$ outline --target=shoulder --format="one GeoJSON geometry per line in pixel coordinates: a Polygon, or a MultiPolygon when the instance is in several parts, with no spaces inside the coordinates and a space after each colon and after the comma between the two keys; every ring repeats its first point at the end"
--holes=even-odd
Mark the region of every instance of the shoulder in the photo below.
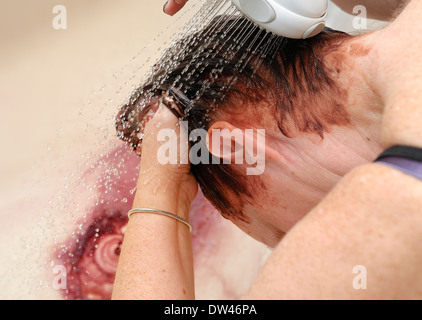
{"type": "Polygon", "coordinates": [[[251,297],[259,297],[264,291],[269,299],[401,299],[422,298],[422,278],[418,270],[422,262],[422,252],[420,245],[422,238],[422,182],[381,165],[372,164],[357,168],[348,174],[324,200],[298,224],[289,233],[274,251],[250,292],[251,297]],[[356,279],[361,271],[365,273],[366,288],[356,287],[356,279]]]}

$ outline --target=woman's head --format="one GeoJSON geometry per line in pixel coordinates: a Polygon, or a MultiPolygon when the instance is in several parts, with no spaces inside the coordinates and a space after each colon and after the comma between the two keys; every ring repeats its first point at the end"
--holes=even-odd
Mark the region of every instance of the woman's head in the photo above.
{"type": "MultiPolygon", "coordinates": [[[[166,63],[158,63],[150,80],[135,93],[130,102],[122,108],[117,118],[116,125],[119,137],[131,145],[135,150],[139,150],[142,138],[142,122],[157,106],[156,102],[163,94],[173,100],[177,108],[168,107],[183,120],[188,122],[188,130],[203,129],[208,131],[217,123],[225,122],[241,129],[265,129],[267,134],[281,133],[286,137],[292,137],[298,134],[311,134],[323,138],[333,125],[349,125],[349,117],[339,97],[341,93],[332,78],[337,72],[324,63],[323,53],[334,49],[348,35],[328,29],[316,37],[305,40],[295,40],[279,37],[266,32],[244,18],[220,16],[203,30],[182,40],[184,52],[175,52],[170,49],[166,56],[166,63]]],[[[210,160],[208,164],[191,165],[191,170],[206,197],[227,218],[247,222],[248,218],[244,215],[244,207],[253,205],[257,192],[265,192],[267,187],[263,176],[247,176],[240,165],[211,161],[217,156],[210,152],[207,156],[210,160]]],[[[209,146],[206,141],[198,141],[203,144],[209,146]]]]}

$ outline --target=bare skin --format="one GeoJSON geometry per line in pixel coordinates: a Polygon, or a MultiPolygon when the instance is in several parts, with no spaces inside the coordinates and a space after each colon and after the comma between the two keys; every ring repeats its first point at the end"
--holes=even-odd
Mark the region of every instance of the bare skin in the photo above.
{"type": "MultiPolygon", "coordinates": [[[[397,299],[422,299],[421,285],[422,281],[418,268],[422,262],[422,254],[419,249],[421,229],[422,185],[420,181],[395,170],[378,164],[367,164],[350,171],[323,200],[289,231],[276,248],[247,295],[246,299],[397,299]],[[352,269],[357,265],[363,265],[368,270],[368,290],[355,290],[352,285],[353,277],[352,269]]],[[[412,1],[403,12],[389,27],[360,38],[362,48],[369,48],[360,60],[368,86],[380,103],[372,107],[382,114],[379,132],[379,141],[383,149],[398,144],[422,148],[421,108],[422,100],[421,85],[422,61],[419,57],[422,49],[422,41],[417,37],[422,29],[419,19],[422,13],[422,1],[412,1]]],[[[113,295],[114,299],[194,299],[192,264],[190,258],[189,233],[184,225],[164,217],[139,215],[129,222],[129,226],[124,242],[113,295]],[[156,267],[166,265],[166,274],[160,273],[156,267]],[[148,229],[149,233],[138,233],[141,228],[148,229]],[[140,256],[135,253],[142,249],[144,254],[140,256]]],[[[155,207],[175,213],[188,219],[188,210],[195,184],[184,166],[156,166],[149,156],[141,166],[141,170],[149,171],[155,176],[167,182],[159,187],[165,188],[170,183],[178,192],[151,193],[151,197],[145,198],[145,192],[136,197],[134,207],[155,207]]],[[[157,128],[154,124],[166,122],[171,126],[171,113],[161,112],[147,130],[153,138],[148,143],[152,151],[157,128]]],[[[152,190],[158,186],[144,183],[144,192],[148,187],[152,190]]]]}

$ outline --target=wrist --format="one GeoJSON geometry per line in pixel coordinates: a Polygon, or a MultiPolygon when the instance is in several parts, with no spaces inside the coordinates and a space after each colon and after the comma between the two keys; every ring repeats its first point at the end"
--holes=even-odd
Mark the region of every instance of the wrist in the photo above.
{"type": "Polygon", "coordinates": [[[135,208],[149,208],[167,211],[179,216],[189,221],[189,212],[191,204],[196,196],[197,188],[196,182],[195,181],[196,190],[186,190],[187,185],[181,181],[161,176],[152,177],[151,176],[146,179],[145,177],[138,179],[137,191],[133,206],[135,208]]]}

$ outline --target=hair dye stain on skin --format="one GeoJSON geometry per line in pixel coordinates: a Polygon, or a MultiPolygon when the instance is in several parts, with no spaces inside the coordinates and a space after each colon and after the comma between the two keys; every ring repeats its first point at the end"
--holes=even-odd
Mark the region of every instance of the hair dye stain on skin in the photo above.
{"type": "Polygon", "coordinates": [[[350,45],[349,53],[351,56],[358,57],[362,57],[367,56],[371,51],[372,49],[373,48],[367,45],[364,45],[356,43],[354,43],[350,45]]]}

